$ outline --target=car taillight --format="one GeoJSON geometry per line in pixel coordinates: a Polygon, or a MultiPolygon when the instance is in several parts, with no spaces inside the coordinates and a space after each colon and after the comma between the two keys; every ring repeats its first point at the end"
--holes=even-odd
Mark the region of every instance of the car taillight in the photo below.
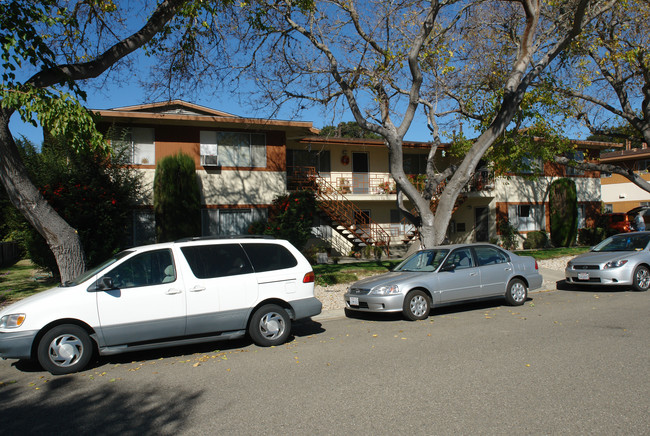
{"type": "Polygon", "coordinates": [[[537,260],[535,260],[535,269],[538,270],[539,268],[537,260]]]}
{"type": "Polygon", "coordinates": [[[311,271],[305,275],[303,279],[303,283],[311,283],[315,281],[315,275],[313,271],[311,271]]]}

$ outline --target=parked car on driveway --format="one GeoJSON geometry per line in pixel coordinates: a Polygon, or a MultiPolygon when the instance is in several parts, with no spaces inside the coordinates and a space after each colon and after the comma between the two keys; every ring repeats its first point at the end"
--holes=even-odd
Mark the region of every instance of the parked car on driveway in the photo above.
{"type": "Polygon", "coordinates": [[[261,346],[271,346],[284,343],[290,335],[291,321],[320,314],[322,305],[314,296],[314,274],[311,266],[301,253],[287,241],[264,238],[193,238],[174,242],[137,247],[121,252],[97,267],[86,272],[72,282],[27,298],[3,309],[0,313],[0,358],[35,359],[52,374],[64,374],[79,371],[88,364],[95,350],[103,355],[240,337],[248,333],[253,342],[261,346]]]}
{"type": "Polygon", "coordinates": [[[650,286],[650,253],[649,249],[650,237],[650,232],[633,232],[619,234],[609,237],[597,245],[590,251],[576,257],[569,261],[565,270],[566,283],[579,285],[616,286],[626,286],[631,287],[638,291],[646,291],[650,286]]]}
{"type": "Polygon", "coordinates": [[[615,231],[610,233],[620,232],[629,232],[634,230],[633,228],[634,216],[630,216],[625,213],[606,213],[601,215],[605,226],[610,229],[615,231]]]}
{"type": "Polygon", "coordinates": [[[441,246],[416,252],[402,262],[391,272],[361,280],[351,285],[344,297],[347,311],[376,312],[402,312],[407,319],[420,320],[428,317],[431,307],[466,302],[472,300],[501,297],[510,305],[522,305],[527,297],[528,291],[541,287],[542,280],[536,260],[531,257],[517,255],[494,245],[486,244],[461,244],[441,246]]]}

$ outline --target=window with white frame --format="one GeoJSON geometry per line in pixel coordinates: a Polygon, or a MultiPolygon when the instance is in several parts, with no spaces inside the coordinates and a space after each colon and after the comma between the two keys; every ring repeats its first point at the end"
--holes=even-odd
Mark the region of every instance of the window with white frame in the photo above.
{"type": "Polygon", "coordinates": [[[604,204],[603,207],[603,212],[606,213],[613,213],[613,204],[604,204]]]}
{"type": "Polygon", "coordinates": [[[252,133],[234,132],[200,131],[200,145],[201,163],[204,165],[217,165],[231,167],[266,167],[266,138],[264,134],[252,133]]]}
{"type": "Polygon", "coordinates": [[[543,205],[523,204],[519,205],[508,205],[508,217],[511,224],[516,227],[518,231],[529,231],[544,230],[544,209],[543,205]]]}
{"type": "Polygon", "coordinates": [[[246,209],[204,209],[202,212],[202,235],[207,236],[242,235],[248,234],[249,227],[254,222],[267,219],[267,209],[246,209]]]}
{"type": "Polygon", "coordinates": [[[117,128],[108,133],[113,148],[123,157],[124,163],[138,165],[155,165],[155,132],[153,128],[133,127],[128,128],[117,128]]]}

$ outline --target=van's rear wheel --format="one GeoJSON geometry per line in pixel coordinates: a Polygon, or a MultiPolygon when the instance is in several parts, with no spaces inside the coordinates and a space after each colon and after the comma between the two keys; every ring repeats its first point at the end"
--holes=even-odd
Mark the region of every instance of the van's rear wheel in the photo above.
{"type": "Polygon", "coordinates": [[[281,306],[270,304],[261,307],[255,311],[251,318],[249,326],[249,334],[253,342],[259,346],[268,347],[282,344],[286,341],[290,333],[291,327],[291,320],[286,312],[281,306]]]}

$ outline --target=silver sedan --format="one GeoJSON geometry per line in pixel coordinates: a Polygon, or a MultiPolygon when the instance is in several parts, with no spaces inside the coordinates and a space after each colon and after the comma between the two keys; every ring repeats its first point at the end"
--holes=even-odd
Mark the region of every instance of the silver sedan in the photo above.
{"type": "Polygon", "coordinates": [[[361,280],[351,285],[344,297],[347,311],[380,312],[402,312],[407,319],[418,320],[427,318],[432,306],[455,304],[478,299],[501,297],[510,305],[522,305],[527,297],[528,290],[539,288],[542,283],[542,277],[539,272],[537,263],[533,257],[519,256],[501,248],[490,244],[466,244],[442,246],[419,251],[406,259],[391,272],[361,280]]]}
{"type": "Polygon", "coordinates": [[[650,237],[650,232],[635,232],[615,235],[606,239],[594,247],[590,252],[580,255],[569,261],[565,270],[566,283],[575,285],[622,286],[631,287],[638,291],[646,291],[650,286],[650,253],[649,249],[650,237]]]}

